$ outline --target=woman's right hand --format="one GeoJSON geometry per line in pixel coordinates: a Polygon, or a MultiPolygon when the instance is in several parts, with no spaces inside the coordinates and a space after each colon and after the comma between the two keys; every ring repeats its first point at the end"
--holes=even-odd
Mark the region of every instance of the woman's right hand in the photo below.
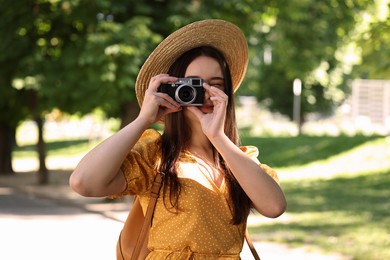
{"type": "Polygon", "coordinates": [[[180,105],[176,102],[167,94],[157,92],[158,87],[163,83],[174,82],[178,79],[165,74],[154,76],[150,81],[149,86],[145,93],[142,107],[137,119],[133,121],[109,138],[102,142],[85,155],[75,169],[70,179],[70,184],[75,191],[84,196],[98,197],[121,193],[126,188],[127,184],[126,180],[120,168],[130,148],[134,146],[149,125],[156,122],[163,116],[169,113],[176,112],[182,109],[180,105]]]}
{"type": "Polygon", "coordinates": [[[177,112],[183,109],[180,104],[171,98],[168,94],[159,92],[157,90],[159,86],[163,83],[175,82],[177,79],[177,77],[173,77],[166,74],[160,74],[151,78],[148,88],[145,92],[144,98],[139,116],[137,117],[143,119],[152,124],[160,120],[164,116],[170,113],[177,112]]]}

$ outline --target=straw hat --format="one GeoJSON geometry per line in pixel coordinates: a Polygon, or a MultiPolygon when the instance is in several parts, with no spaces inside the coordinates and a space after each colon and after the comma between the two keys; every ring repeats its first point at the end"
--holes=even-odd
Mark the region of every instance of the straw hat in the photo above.
{"type": "Polygon", "coordinates": [[[202,46],[210,46],[215,48],[222,52],[229,66],[231,74],[233,87],[235,92],[241,83],[245,75],[248,63],[248,46],[244,35],[238,27],[231,23],[221,20],[211,19],[192,23],[174,32],[161,42],[150,55],[141,68],[136,81],[136,95],[139,104],[141,107],[145,91],[148,87],[151,77],[160,74],[167,73],[171,65],[184,53],[194,48],[202,46]]]}

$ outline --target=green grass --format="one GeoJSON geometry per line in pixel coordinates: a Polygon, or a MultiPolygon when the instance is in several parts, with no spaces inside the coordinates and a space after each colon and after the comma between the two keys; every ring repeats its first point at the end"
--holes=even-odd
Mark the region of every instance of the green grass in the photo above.
{"type": "Polygon", "coordinates": [[[314,174],[322,171],[338,173],[327,178],[303,178],[282,180],[281,184],[288,202],[288,209],[284,218],[249,225],[249,230],[255,240],[280,242],[295,247],[307,247],[330,253],[335,252],[340,253],[355,259],[390,259],[390,146],[388,138],[382,137],[313,137],[303,136],[292,138],[245,138],[243,144],[254,144],[259,147],[261,152],[260,157],[262,161],[286,172],[290,171],[297,175],[302,169],[308,169],[314,174]],[[366,165],[371,165],[369,171],[365,170],[366,165]]]}
{"type": "Polygon", "coordinates": [[[328,180],[310,180],[288,181],[282,184],[288,203],[288,220],[282,223],[277,221],[256,226],[251,226],[249,230],[253,234],[255,239],[262,241],[267,240],[285,243],[298,247],[309,246],[328,252],[338,252],[356,259],[390,259],[390,216],[389,212],[390,206],[390,170],[385,171],[361,173],[353,177],[339,177],[328,180]]]}
{"type": "MultiPolygon", "coordinates": [[[[93,142],[89,142],[88,139],[81,139],[77,140],[64,140],[52,141],[46,142],[46,146],[47,156],[65,156],[63,157],[77,155],[85,152],[93,147],[97,143],[93,142]]],[[[21,145],[15,148],[13,152],[14,158],[26,158],[37,157],[37,149],[35,144],[29,144],[27,145],[21,145]]]]}
{"type": "Polygon", "coordinates": [[[327,159],[335,155],[348,151],[365,143],[368,142],[379,139],[383,139],[383,137],[377,136],[354,136],[356,137],[340,136],[335,137],[329,136],[303,136],[296,137],[243,137],[241,142],[245,145],[250,144],[258,147],[260,151],[260,156],[261,160],[274,167],[280,167],[301,166],[316,161],[327,159]]]}

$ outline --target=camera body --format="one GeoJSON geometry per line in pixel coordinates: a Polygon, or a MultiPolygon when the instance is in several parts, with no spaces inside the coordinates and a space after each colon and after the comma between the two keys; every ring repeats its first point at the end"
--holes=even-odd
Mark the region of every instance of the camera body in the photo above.
{"type": "Polygon", "coordinates": [[[157,91],[162,93],[166,93],[182,106],[202,106],[204,102],[204,93],[203,80],[200,78],[178,78],[177,82],[169,83],[164,83],[160,85],[157,91]]]}

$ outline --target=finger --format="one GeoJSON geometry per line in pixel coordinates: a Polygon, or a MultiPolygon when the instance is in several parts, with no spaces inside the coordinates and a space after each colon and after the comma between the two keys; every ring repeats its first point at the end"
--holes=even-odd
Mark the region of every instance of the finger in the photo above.
{"type": "Polygon", "coordinates": [[[226,96],[227,97],[226,93],[222,90],[216,87],[212,86],[210,86],[210,90],[209,90],[212,95],[214,95],[224,97],[226,96]]]}
{"type": "Polygon", "coordinates": [[[224,104],[224,106],[227,106],[228,101],[228,97],[225,95],[226,96],[221,96],[215,95],[210,97],[210,101],[215,105],[213,106],[217,106],[219,104],[224,104]]]}
{"type": "Polygon", "coordinates": [[[178,112],[182,110],[182,107],[180,106],[176,106],[172,104],[166,100],[158,97],[154,100],[158,107],[158,113],[157,117],[160,118],[168,114],[178,112]]]}
{"type": "Polygon", "coordinates": [[[210,87],[211,87],[208,83],[204,82],[203,85],[204,90],[205,88],[205,93],[206,91],[209,95],[210,93],[210,87]]]}
{"type": "Polygon", "coordinates": [[[157,75],[152,77],[150,81],[152,82],[158,79],[159,78],[169,76],[169,74],[159,74],[157,75]]]}
{"type": "Polygon", "coordinates": [[[171,97],[168,94],[159,92],[156,92],[152,94],[158,97],[159,102],[158,102],[160,106],[163,106],[173,108],[177,108],[182,106],[171,97]]]}
{"type": "Polygon", "coordinates": [[[181,105],[172,98],[172,97],[165,93],[159,92],[152,93],[161,100],[160,103],[163,104],[169,104],[175,107],[181,107],[181,105]]]}
{"type": "Polygon", "coordinates": [[[214,94],[211,90],[211,86],[207,83],[204,83],[203,85],[205,92],[205,98],[209,98],[208,99],[213,96],[215,96],[215,92],[214,94]]]}
{"type": "Polygon", "coordinates": [[[150,88],[155,91],[157,91],[158,87],[162,84],[164,83],[175,82],[177,81],[177,77],[174,77],[167,74],[160,74],[151,78],[149,85],[149,89],[150,88]]]}
{"type": "Polygon", "coordinates": [[[223,97],[227,96],[225,92],[219,88],[212,86],[206,83],[204,83],[204,86],[203,84],[206,93],[211,97],[212,96],[219,96],[223,97]]]}
{"type": "Polygon", "coordinates": [[[160,82],[161,78],[165,77],[169,77],[169,75],[167,74],[161,74],[154,76],[150,79],[149,84],[149,86],[158,84],[160,82]]]}
{"type": "Polygon", "coordinates": [[[227,102],[227,98],[225,97],[217,96],[214,96],[210,97],[210,100],[213,101],[220,103],[225,103],[227,102]]]}

